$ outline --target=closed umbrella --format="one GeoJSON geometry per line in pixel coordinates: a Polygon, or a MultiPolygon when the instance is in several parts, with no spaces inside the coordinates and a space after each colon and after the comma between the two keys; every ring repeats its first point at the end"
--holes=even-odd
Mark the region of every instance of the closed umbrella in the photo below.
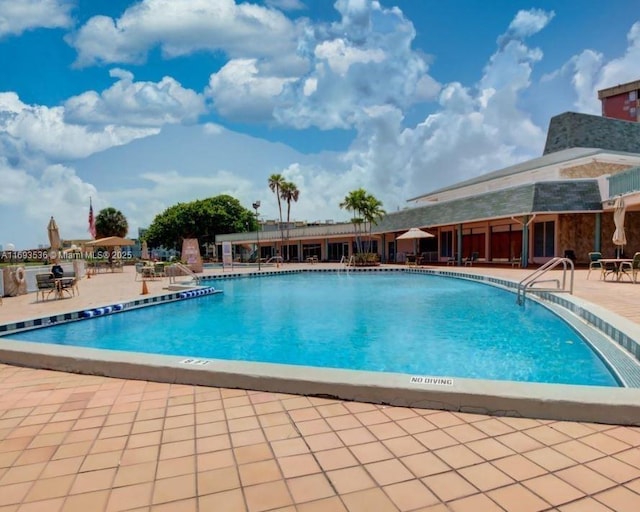
{"type": "Polygon", "coordinates": [[[141,250],[141,258],[144,260],[149,260],[149,255],[148,246],[146,241],[145,239],[142,243],[141,250]]]}
{"type": "Polygon", "coordinates": [[[614,245],[618,246],[617,252],[619,256],[623,251],[622,247],[627,243],[625,231],[624,227],[625,211],[626,206],[622,197],[619,197],[615,200],[613,217],[614,217],[615,230],[612,239],[614,245]]]}
{"type": "Polygon", "coordinates": [[[57,261],[58,255],[61,245],[61,241],[58,227],[56,222],[53,216],[50,219],[47,229],[48,229],[48,236],[50,244],[50,256],[53,261],[57,261]]]}

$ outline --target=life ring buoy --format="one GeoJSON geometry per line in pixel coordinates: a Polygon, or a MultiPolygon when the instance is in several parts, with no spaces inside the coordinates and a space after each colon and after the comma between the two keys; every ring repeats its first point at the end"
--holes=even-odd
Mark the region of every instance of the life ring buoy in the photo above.
{"type": "Polygon", "coordinates": [[[25,271],[24,267],[18,267],[14,272],[14,278],[15,282],[19,285],[23,284],[25,281],[25,271]]]}

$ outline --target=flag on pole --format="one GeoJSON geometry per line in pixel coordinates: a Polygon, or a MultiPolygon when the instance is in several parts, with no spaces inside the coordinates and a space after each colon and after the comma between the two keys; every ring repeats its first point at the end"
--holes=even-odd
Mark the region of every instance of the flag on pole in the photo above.
{"type": "Polygon", "coordinates": [[[91,236],[94,240],[96,236],[96,231],[95,220],[93,212],[92,203],[90,197],[90,204],[88,222],[89,225],[88,230],[91,235],[91,236]]]}

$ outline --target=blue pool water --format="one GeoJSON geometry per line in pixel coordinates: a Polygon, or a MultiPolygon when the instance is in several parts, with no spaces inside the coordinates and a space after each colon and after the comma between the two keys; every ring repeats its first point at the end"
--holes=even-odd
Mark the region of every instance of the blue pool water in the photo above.
{"type": "Polygon", "coordinates": [[[10,335],[12,339],[130,351],[157,353],[189,357],[254,361],[424,375],[608,386],[618,386],[617,382],[600,359],[572,328],[548,310],[530,300],[525,308],[516,306],[514,294],[481,283],[429,275],[386,273],[299,273],[219,281],[215,284],[223,293],[10,335]]]}

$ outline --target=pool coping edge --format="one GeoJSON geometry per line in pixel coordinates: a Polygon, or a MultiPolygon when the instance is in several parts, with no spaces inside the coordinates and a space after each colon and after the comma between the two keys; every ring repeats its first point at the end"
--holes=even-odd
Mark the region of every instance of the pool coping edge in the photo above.
{"type": "Polygon", "coordinates": [[[407,407],[445,410],[492,415],[640,426],[640,389],[497,381],[456,378],[446,378],[452,383],[444,385],[415,382],[415,376],[404,374],[318,368],[303,366],[208,359],[195,360],[195,364],[184,357],[136,353],[5,340],[0,349],[0,360],[4,363],[19,366],[128,379],[262,391],[321,397],[407,407]]]}

